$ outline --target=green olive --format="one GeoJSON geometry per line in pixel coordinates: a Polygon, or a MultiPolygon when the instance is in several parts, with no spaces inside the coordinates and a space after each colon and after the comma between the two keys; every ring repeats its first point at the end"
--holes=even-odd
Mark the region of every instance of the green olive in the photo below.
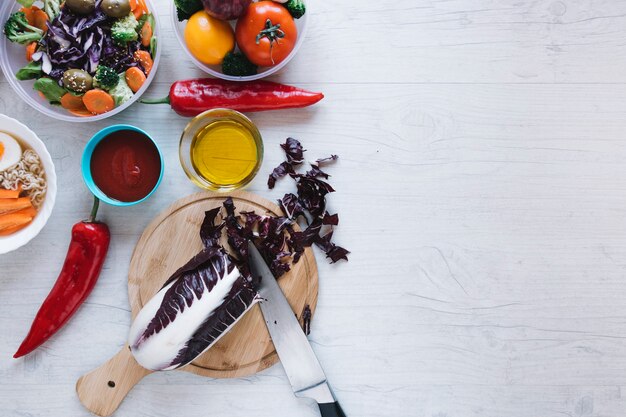
{"type": "Polygon", "coordinates": [[[116,18],[120,18],[125,17],[129,15],[131,11],[130,2],[129,0],[103,0],[100,7],[105,14],[111,17],[116,18]]]}
{"type": "Polygon", "coordinates": [[[66,0],[65,5],[73,12],[77,14],[83,15],[87,15],[91,13],[95,10],[95,6],[96,0],[66,0]]]}
{"type": "Polygon", "coordinates": [[[63,77],[63,84],[65,88],[74,92],[81,94],[86,92],[92,88],[93,84],[93,79],[91,75],[87,72],[83,70],[75,69],[71,69],[64,72],[63,77]]]}

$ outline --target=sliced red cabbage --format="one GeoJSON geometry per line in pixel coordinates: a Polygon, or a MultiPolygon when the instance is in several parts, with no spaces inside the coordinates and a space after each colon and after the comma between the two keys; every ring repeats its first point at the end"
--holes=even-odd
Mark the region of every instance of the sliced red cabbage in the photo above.
{"type": "MultiPolygon", "coordinates": [[[[279,202],[287,217],[294,223],[303,218],[308,224],[304,231],[297,232],[291,227],[286,228],[289,235],[286,243],[294,262],[298,262],[306,247],[315,245],[321,248],[332,263],[342,260],[347,260],[349,251],[332,243],[332,227],[338,225],[339,221],[338,215],[328,213],[326,207],[326,195],[335,191],[331,185],[319,178],[329,179],[329,175],[321,170],[321,166],[337,160],[338,155],[332,155],[326,158],[318,159],[311,164],[311,169],[304,174],[296,174],[296,167],[302,164],[304,160],[304,150],[300,142],[293,138],[289,138],[280,146],[285,152],[287,160],[275,168],[268,179],[268,188],[273,188],[277,179],[288,175],[296,181],[297,195],[288,192],[279,202]]],[[[274,261],[283,259],[284,248],[276,249],[269,245],[268,250],[274,257],[274,261]]],[[[267,261],[271,259],[266,256],[267,261]]]]}
{"type": "Polygon", "coordinates": [[[310,324],[312,316],[312,312],[310,308],[310,305],[307,304],[304,308],[304,309],[301,316],[302,320],[302,324],[303,330],[306,335],[310,335],[310,324]]]}
{"type": "Polygon", "coordinates": [[[277,180],[289,174],[295,174],[293,166],[288,162],[283,162],[273,170],[268,179],[268,188],[273,189],[277,180]]]}
{"type": "Polygon", "coordinates": [[[297,165],[301,164],[304,160],[303,153],[305,151],[299,141],[290,137],[286,139],[286,143],[279,146],[284,150],[287,157],[287,162],[292,165],[297,165]]]}
{"type": "Polygon", "coordinates": [[[49,58],[46,53],[42,51],[38,51],[33,54],[31,58],[34,62],[38,62],[41,61],[42,68],[42,72],[46,74],[50,74],[52,70],[52,65],[49,58]]]}
{"type": "Polygon", "coordinates": [[[93,75],[99,64],[107,65],[120,73],[131,67],[140,66],[133,58],[133,53],[142,47],[140,42],[136,41],[123,46],[116,45],[111,38],[110,31],[113,20],[109,17],[98,7],[89,16],[83,16],[72,13],[64,6],[56,18],[47,23],[48,30],[42,42],[50,59],[52,67],[50,74],[57,79],[58,71],[64,71],[71,68],[82,69],[93,75]]]}

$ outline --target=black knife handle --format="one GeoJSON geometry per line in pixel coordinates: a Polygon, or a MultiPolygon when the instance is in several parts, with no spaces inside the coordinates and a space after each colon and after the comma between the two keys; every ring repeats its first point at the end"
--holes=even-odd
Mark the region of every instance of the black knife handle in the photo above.
{"type": "Polygon", "coordinates": [[[318,404],[322,417],[346,417],[338,402],[328,403],[318,404]]]}

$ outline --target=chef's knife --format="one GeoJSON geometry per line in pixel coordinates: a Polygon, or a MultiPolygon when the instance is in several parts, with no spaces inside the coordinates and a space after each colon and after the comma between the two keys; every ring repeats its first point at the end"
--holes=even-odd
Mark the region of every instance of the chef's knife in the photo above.
{"type": "Polygon", "coordinates": [[[306,397],[314,399],[318,404],[322,417],[345,417],[344,413],[336,400],[329,386],[323,370],[310,345],[308,340],[281,289],[262,256],[253,244],[249,241],[249,255],[250,267],[253,275],[261,277],[259,292],[262,299],[260,305],[265,321],[274,345],[295,395],[299,397],[306,397]]]}

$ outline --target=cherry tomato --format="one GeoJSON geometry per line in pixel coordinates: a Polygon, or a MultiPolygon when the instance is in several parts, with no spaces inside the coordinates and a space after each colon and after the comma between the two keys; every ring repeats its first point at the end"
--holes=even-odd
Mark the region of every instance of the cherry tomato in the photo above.
{"type": "Polygon", "coordinates": [[[236,26],[236,38],[238,46],[250,61],[259,66],[273,66],[283,61],[294,48],[297,38],[297,28],[293,18],[285,7],[273,1],[263,0],[249,5],[245,12],[238,20],[236,26]]]}
{"type": "Polygon", "coordinates": [[[204,11],[199,11],[190,17],[185,28],[185,41],[192,55],[202,62],[209,65],[216,65],[221,64],[226,54],[234,49],[235,41],[233,30],[229,23],[224,21],[219,20],[211,16],[204,11]]]}

